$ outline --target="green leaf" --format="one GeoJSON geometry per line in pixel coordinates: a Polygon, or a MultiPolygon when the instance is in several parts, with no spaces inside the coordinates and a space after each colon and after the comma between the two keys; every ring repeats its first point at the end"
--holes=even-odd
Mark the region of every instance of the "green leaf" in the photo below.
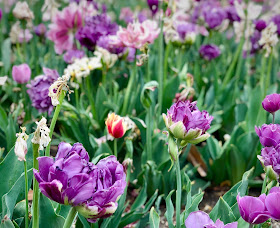
{"type": "Polygon", "coordinates": [[[173,222],[174,211],[174,207],[171,199],[172,194],[176,191],[174,190],[170,191],[170,192],[166,198],[166,209],[167,209],[165,213],[165,216],[167,220],[169,228],[173,228],[174,227],[173,222]]]}
{"type": "Polygon", "coordinates": [[[152,102],[150,95],[150,91],[154,91],[158,86],[158,82],[156,81],[151,81],[147,83],[146,83],[142,89],[140,97],[140,100],[143,106],[147,109],[151,106],[152,102]]]}
{"type": "MultiPolygon", "coordinates": [[[[23,172],[21,175],[15,183],[8,193],[5,194],[2,198],[2,214],[3,216],[7,215],[10,218],[12,218],[15,205],[16,205],[16,202],[18,202],[24,199],[25,199],[25,176],[23,172]]],[[[32,169],[31,169],[27,171],[28,178],[28,182],[29,182],[28,186],[30,187],[33,174],[32,169]]]]}
{"type": "Polygon", "coordinates": [[[146,181],[144,181],[144,185],[141,190],[139,194],[134,202],[131,207],[131,210],[133,210],[138,208],[142,206],[143,206],[146,201],[147,197],[147,185],[146,181]]]}
{"type": "Polygon", "coordinates": [[[162,110],[164,114],[168,108],[172,105],[173,98],[174,98],[176,93],[178,90],[180,82],[180,80],[178,76],[174,77],[173,77],[166,82],[163,93],[163,108],[162,110]]]}
{"type": "Polygon", "coordinates": [[[2,61],[4,65],[4,70],[6,74],[9,70],[11,65],[11,42],[9,38],[8,38],[4,40],[2,47],[2,61]]]}
{"type": "Polygon", "coordinates": [[[6,218],[2,220],[0,226],[0,228],[14,228],[15,227],[13,223],[9,218],[6,218]]]}
{"type": "Polygon", "coordinates": [[[0,127],[5,133],[6,129],[6,128],[8,124],[8,118],[6,113],[4,109],[0,106],[0,127]]]}
{"type": "Polygon", "coordinates": [[[150,216],[149,220],[150,226],[152,228],[159,228],[160,218],[156,211],[155,210],[153,206],[150,212],[150,216]]]}
{"type": "Polygon", "coordinates": [[[52,205],[49,199],[43,195],[41,193],[40,195],[40,199],[39,203],[40,209],[40,215],[43,215],[39,217],[39,227],[42,228],[59,227],[63,227],[63,226],[65,219],[61,216],[56,214],[52,205]]]}
{"type": "Polygon", "coordinates": [[[86,219],[82,216],[79,214],[78,213],[78,217],[83,225],[84,228],[90,228],[90,226],[86,219]]]}
{"type": "Polygon", "coordinates": [[[120,228],[124,227],[129,224],[133,223],[138,220],[142,218],[144,214],[143,213],[139,213],[136,212],[129,214],[129,216],[126,216],[124,220],[122,220],[118,227],[120,228]]]}

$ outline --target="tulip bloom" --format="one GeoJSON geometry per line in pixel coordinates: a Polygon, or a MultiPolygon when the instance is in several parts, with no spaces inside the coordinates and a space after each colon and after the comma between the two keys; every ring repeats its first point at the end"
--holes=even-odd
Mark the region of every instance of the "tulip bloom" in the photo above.
{"type": "Polygon", "coordinates": [[[276,220],[280,220],[280,207],[279,209],[280,201],[280,187],[272,187],[270,191],[266,198],[265,203],[265,205],[272,218],[276,220]]]}
{"type": "Polygon", "coordinates": [[[218,219],[217,220],[215,223],[211,220],[208,214],[202,211],[197,211],[195,212],[191,212],[185,222],[185,224],[186,228],[237,228],[238,223],[236,222],[231,223],[224,225],[224,223],[218,219]]]}
{"type": "Polygon", "coordinates": [[[31,71],[30,67],[26,64],[25,63],[17,66],[13,66],[12,71],[12,76],[14,80],[15,81],[20,84],[22,84],[27,83],[30,79],[31,75],[31,71]]]}
{"type": "Polygon", "coordinates": [[[280,125],[278,124],[272,124],[266,125],[268,124],[264,124],[260,127],[255,127],[256,134],[259,136],[260,142],[264,147],[276,147],[280,142],[280,125]]]}
{"type": "Polygon", "coordinates": [[[202,45],[199,50],[200,55],[205,59],[209,61],[218,57],[221,53],[221,52],[218,46],[211,44],[207,44],[209,45],[202,45]]]}
{"type": "Polygon", "coordinates": [[[116,113],[112,113],[110,114],[109,114],[107,119],[105,123],[107,127],[108,133],[112,135],[115,138],[122,138],[126,131],[126,127],[123,121],[123,118],[118,115],[114,114],[116,113]]]}
{"type": "Polygon", "coordinates": [[[147,0],[147,3],[149,7],[152,12],[153,16],[154,15],[156,14],[158,10],[159,0],[147,0]]]}
{"type": "Polygon", "coordinates": [[[188,143],[196,144],[201,142],[207,139],[210,135],[206,132],[210,127],[213,117],[208,114],[208,112],[204,111],[200,112],[196,105],[196,101],[191,103],[188,101],[179,101],[171,106],[169,110],[167,111],[167,115],[163,113],[163,117],[166,126],[170,134],[176,138],[182,140],[181,145],[188,143]]]}
{"type": "Polygon", "coordinates": [[[278,94],[274,93],[274,94],[267,95],[263,101],[262,104],[263,107],[267,112],[274,113],[280,109],[280,94],[278,94]]]}
{"type": "Polygon", "coordinates": [[[267,195],[263,194],[258,197],[247,196],[241,197],[238,194],[237,199],[238,205],[241,217],[247,222],[253,224],[260,224],[266,221],[270,218],[270,215],[265,204],[266,200],[266,196],[267,195]]]}

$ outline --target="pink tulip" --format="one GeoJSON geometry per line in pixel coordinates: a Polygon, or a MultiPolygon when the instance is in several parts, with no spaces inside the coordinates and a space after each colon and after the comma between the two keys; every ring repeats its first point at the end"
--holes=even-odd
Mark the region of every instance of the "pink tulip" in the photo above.
{"type": "Polygon", "coordinates": [[[14,80],[15,81],[20,84],[22,84],[27,83],[30,79],[31,75],[31,71],[30,67],[26,64],[25,63],[20,65],[14,66],[13,65],[12,72],[12,76],[14,80]]]}

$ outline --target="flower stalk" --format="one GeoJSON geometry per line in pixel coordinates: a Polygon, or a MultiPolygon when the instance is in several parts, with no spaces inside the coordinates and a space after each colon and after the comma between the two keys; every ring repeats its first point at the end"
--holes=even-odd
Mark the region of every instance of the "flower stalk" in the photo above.
{"type": "Polygon", "coordinates": [[[175,161],[176,175],[177,188],[176,195],[176,227],[180,228],[181,226],[180,216],[181,208],[181,198],[182,192],[181,179],[181,175],[179,159],[178,159],[175,161]]]}
{"type": "MultiPolygon", "coordinates": [[[[56,122],[59,115],[59,113],[61,109],[62,102],[66,94],[64,91],[62,91],[59,97],[59,103],[56,107],[55,110],[52,120],[50,127],[50,130],[49,137],[52,138],[52,136],[56,122]]],[[[50,156],[50,151],[51,141],[46,148],[45,152],[45,156],[50,156]]]]}
{"type": "MultiPolygon", "coordinates": [[[[33,178],[33,205],[32,222],[32,228],[39,228],[39,185],[34,176],[33,178]]],[[[34,144],[33,142],[33,168],[38,170],[39,166],[37,158],[39,157],[39,144],[34,144]]]]}
{"type": "Polygon", "coordinates": [[[117,158],[118,153],[117,144],[117,138],[115,138],[114,141],[114,154],[117,158]]]}
{"type": "Polygon", "coordinates": [[[63,226],[63,228],[69,228],[73,225],[72,224],[76,217],[78,213],[76,209],[74,208],[76,207],[72,207],[69,212],[65,221],[65,222],[63,226]]]}
{"type": "Polygon", "coordinates": [[[26,209],[25,214],[25,228],[28,228],[29,219],[28,206],[28,183],[27,168],[27,163],[28,162],[24,161],[24,166],[25,182],[25,200],[26,206],[25,211],[26,209]]]}

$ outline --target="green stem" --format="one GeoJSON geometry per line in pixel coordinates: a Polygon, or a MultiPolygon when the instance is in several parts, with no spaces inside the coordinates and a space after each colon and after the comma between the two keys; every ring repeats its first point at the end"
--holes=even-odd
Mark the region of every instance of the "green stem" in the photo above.
{"type": "Polygon", "coordinates": [[[25,200],[26,204],[25,219],[25,228],[28,228],[29,219],[28,210],[28,183],[27,168],[27,163],[28,162],[24,161],[24,165],[25,181],[25,200]]]}
{"type": "Polygon", "coordinates": [[[63,228],[70,228],[78,213],[76,209],[74,208],[76,207],[72,207],[69,212],[63,226],[63,228]]]}
{"type": "Polygon", "coordinates": [[[117,143],[117,138],[115,138],[114,141],[114,154],[117,158],[118,156],[117,143]]]}
{"type": "MultiPolygon", "coordinates": [[[[64,91],[62,91],[59,97],[59,104],[56,106],[54,114],[51,122],[50,129],[49,137],[52,139],[53,132],[55,127],[56,122],[58,118],[59,114],[62,104],[62,102],[66,94],[64,91]]],[[[45,155],[46,156],[50,156],[50,151],[51,141],[46,148],[45,155]]]]}
{"type": "Polygon", "coordinates": [[[237,62],[243,47],[243,45],[245,41],[244,37],[244,35],[240,41],[238,48],[235,53],[234,57],[230,66],[227,72],[223,81],[223,88],[225,88],[227,84],[230,80],[233,72],[235,68],[237,62]]]}
{"type": "Polygon", "coordinates": [[[267,91],[268,87],[269,88],[271,76],[271,71],[273,59],[273,54],[271,50],[271,53],[269,57],[268,63],[267,74],[266,78],[264,91],[264,95],[266,95],[267,91]]]}
{"type": "Polygon", "coordinates": [[[125,116],[127,113],[128,104],[131,97],[131,93],[133,85],[134,85],[137,73],[136,56],[135,54],[135,59],[133,69],[131,74],[129,80],[127,88],[125,95],[123,106],[121,114],[123,116],[125,116]]]}
{"type": "Polygon", "coordinates": [[[147,148],[146,146],[147,152],[147,156],[148,160],[152,161],[153,160],[152,157],[152,128],[153,130],[152,125],[152,106],[150,106],[147,110],[147,121],[146,136],[146,140],[147,148]]]}
{"type": "MultiPolygon", "coordinates": [[[[158,116],[160,117],[162,113],[162,109],[163,93],[163,87],[164,89],[163,82],[163,76],[164,78],[163,71],[163,52],[164,48],[163,39],[163,27],[162,18],[159,19],[160,26],[160,30],[159,41],[158,46],[159,44],[158,51],[158,81],[159,85],[158,90],[158,116]]],[[[163,6],[163,3],[158,3],[161,4],[160,8],[164,7],[163,6]]]]}
{"type": "Polygon", "coordinates": [[[263,182],[261,193],[261,194],[265,193],[267,180],[267,175],[265,172],[265,178],[263,182]]]}
{"type": "Polygon", "coordinates": [[[275,112],[273,112],[272,115],[273,116],[272,123],[273,125],[275,122],[275,112]]]}
{"type": "Polygon", "coordinates": [[[181,205],[181,197],[182,193],[181,184],[181,174],[179,160],[179,156],[178,158],[175,162],[176,174],[177,187],[176,196],[176,227],[179,228],[181,227],[180,219],[181,205]]]}
{"type": "Polygon", "coordinates": [[[163,83],[165,84],[167,79],[168,69],[168,60],[171,47],[171,43],[170,41],[167,45],[165,52],[164,63],[164,74],[163,83]]]}
{"type": "Polygon", "coordinates": [[[253,228],[254,225],[253,224],[249,224],[249,228],[253,228]]]}
{"type": "MultiPolygon", "coordinates": [[[[34,176],[33,178],[33,206],[32,223],[32,227],[35,228],[39,228],[39,188],[38,183],[35,178],[34,176]]],[[[33,168],[38,170],[39,167],[37,158],[39,157],[39,144],[33,144],[33,168]]]]}
{"type": "Polygon", "coordinates": [[[265,90],[266,90],[265,74],[266,66],[267,62],[267,58],[263,57],[262,60],[261,68],[261,72],[260,85],[263,98],[266,94],[265,90]]]}
{"type": "Polygon", "coordinates": [[[91,92],[92,89],[91,86],[90,76],[87,76],[86,79],[86,83],[87,93],[89,100],[91,108],[92,114],[94,119],[96,120],[98,119],[95,107],[95,104],[94,99],[91,92]]]}

